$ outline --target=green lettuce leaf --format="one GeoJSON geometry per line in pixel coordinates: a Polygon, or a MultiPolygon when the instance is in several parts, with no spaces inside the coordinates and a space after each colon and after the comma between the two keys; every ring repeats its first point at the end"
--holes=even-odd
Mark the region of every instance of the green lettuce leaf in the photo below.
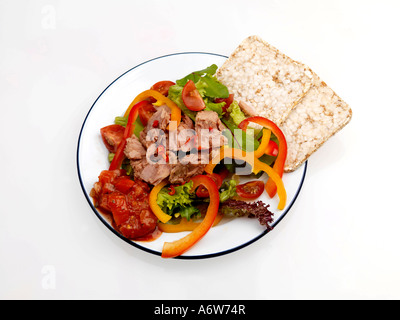
{"type": "Polygon", "coordinates": [[[224,115],[223,108],[224,107],[226,103],[224,102],[220,103],[206,102],[206,108],[205,110],[217,112],[220,118],[224,115]]]}
{"type": "Polygon", "coordinates": [[[227,111],[230,112],[230,116],[237,127],[242,121],[246,119],[246,117],[244,113],[242,111],[237,101],[233,101],[227,111]]]}
{"type": "MultiPolygon", "coordinates": [[[[135,126],[134,132],[135,136],[140,137],[140,132],[143,131],[144,127],[144,126],[140,120],[140,118],[138,117],[134,124],[135,126]]],[[[123,117],[117,116],[114,121],[115,124],[120,125],[126,128],[128,120],[128,115],[127,117],[123,117]]]]}
{"type": "Polygon", "coordinates": [[[196,87],[199,92],[204,99],[204,97],[215,98],[228,98],[229,96],[229,91],[227,87],[218,81],[216,77],[207,74],[204,76],[199,78],[197,82],[195,82],[196,87]]]}
{"type": "Polygon", "coordinates": [[[236,196],[237,196],[236,189],[238,183],[237,181],[233,179],[228,182],[225,182],[222,187],[220,194],[220,202],[222,203],[236,196]]]}
{"type": "Polygon", "coordinates": [[[182,87],[184,87],[189,80],[191,80],[196,83],[197,83],[200,78],[204,75],[211,75],[211,76],[215,74],[218,68],[218,66],[214,64],[202,70],[193,72],[181,79],[176,81],[176,84],[182,87]]]}
{"type": "Polygon", "coordinates": [[[257,149],[260,144],[258,140],[254,138],[254,135],[251,135],[251,130],[245,132],[237,127],[239,126],[234,122],[233,118],[229,117],[230,118],[223,118],[221,119],[224,124],[229,130],[224,130],[223,134],[228,138],[229,147],[241,149],[247,152],[251,152],[257,149]]]}
{"type": "Polygon", "coordinates": [[[164,188],[158,193],[157,203],[164,212],[170,215],[180,214],[189,220],[191,219],[193,215],[197,215],[199,212],[196,208],[192,208],[192,204],[195,199],[195,193],[190,193],[193,188],[193,180],[183,185],[175,187],[175,194],[170,196],[168,188],[164,188]]]}
{"type": "Polygon", "coordinates": [[[195,207],[185,207],[181,210],[180,211],[180,215],[182,218],[186,218],[189,222],[192,219],[199,218],[201,215],[201,213],[199,209],[195,207]]]}

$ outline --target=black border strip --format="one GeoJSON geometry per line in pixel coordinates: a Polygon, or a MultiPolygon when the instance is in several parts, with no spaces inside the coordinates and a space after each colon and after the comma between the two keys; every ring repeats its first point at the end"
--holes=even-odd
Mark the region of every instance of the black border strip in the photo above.
{"type": "MultiPolygon", "coordinates": [[[[106,227],[122,240],[135,247],[146,252],[159,256],[161,256],[160,252],[149,249],[138,244],[126,238],[120,234],[106,222],[98,211],[97,211],[85,189],[84,184],[82,180],[79,162],[79,156],[81,137],[87,120],[92,110],[100,98],[114,83],[131,71],[143,65],[159,59],[177,55],[198,54],[212,55],[227,58],[227,56],[213,53],[201,52],[183,52],[179,53],[169,54],[152,59],[142,63],[130,69],[114,80],[111,84],[107,86],[95,101],[91,107],[85,118],[81,128],[78,140],[76,159],[77,165],[77,171],[80,184],[86,199],[96,215],[106,227]]],[[[218,257],[229,254],[244,248],[259,240],[271,231],[267,230],[255,238],[241,245],[231,249],[216,253],[198,256],[181,256],[173,259],[186,260],[198,260],[218,257]]],[[[304,182],[308,166],[308,161],[305,162],[303,176],[301,182],[296,194],[284,213],[280,217],[278,220],[273,223],[272,227],[275,228],[279,223],[285,217],[292,207],[300,193],[304,182]]]]}

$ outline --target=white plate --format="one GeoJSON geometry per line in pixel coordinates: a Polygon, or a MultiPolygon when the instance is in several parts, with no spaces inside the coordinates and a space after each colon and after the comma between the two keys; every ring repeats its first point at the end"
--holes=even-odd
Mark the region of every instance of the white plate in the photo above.
{"type": "MultiPolygon", "coordinates": [[[[174,81],[183,77],[193,71],[200,70],[213,64],[222,65],[227,58],[221,55],[208,53],[180,53],[160,57],[143,63],[126,72],[109,85],[98,98],[89,111],[83,124],[78,143],[77,160],[79,178],[85,196],[94,212],[107,228],[123,240],[135,247],[153,254],[160,255],[164,242],[177,240],[187,234],[164,234],[154,242],[137,242],[129,240],[118,233],[95,207],[89,194],[101,171],[108,169],[107,151],[103,144],[100,134],[100,128],[112,124],[116,116],[123,115],[127,108],[135,97],[143,91],[148,89],[155,83],[162,80],[169,80],[174,81]]],[[[208,234],[188,252],[178,259],[198,259],[209,258],[226,254],[236,251],[253,243],[267,234],[266,228],[261,226],[257,219],[242,218],[238,219],[225,219],[216,227],[210,230],[208,234]]],[[[305,178],[308,163],[293,173],[285,174],[283,178],[288,196],[287,205],[284,211],[277,211],[278,195],[272,200],[264,194],[260,200],[271,205],[270,209],[274,214],[273,228],[285,217],[298,196],[305,178]]]]}

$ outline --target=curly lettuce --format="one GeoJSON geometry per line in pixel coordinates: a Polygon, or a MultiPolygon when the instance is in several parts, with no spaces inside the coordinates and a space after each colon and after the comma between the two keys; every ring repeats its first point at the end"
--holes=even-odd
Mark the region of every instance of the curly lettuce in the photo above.
{"type": "Polygon", "coordinates": [[[220,202],[223,203],[230,199],[235,197],[236,195],[237,197],[236,188],[238,184],[239,183],[235,180],[233,179],[228,182],[227,183],[226,181],[222,187],[222,191],[220,193],[220,202]]]}
{"type": "Polygon", "coordinates": [[[175,193],[171,196],[168,188],[164,188],[158,193],[157,203],[164,212],[170,215],[175,217],[180,216],[189,220],[199,215],[200,211],[192,205],[195,199],[195,193],[191,192],[193,188],[193,180],[181,186],[174,187],[175,193]]]}

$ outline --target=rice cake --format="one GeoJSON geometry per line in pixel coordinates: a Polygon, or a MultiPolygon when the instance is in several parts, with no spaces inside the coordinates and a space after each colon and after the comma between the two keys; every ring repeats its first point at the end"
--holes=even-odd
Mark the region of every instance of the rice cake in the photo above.
{"type": "Polygon", "coordinates": [[[293,172],[299,167],[331,137],[348,124],[352,117],[352,111],[348,104],[345,102],[314,73],[313,74],[315,83],[305,97],[297,104],[281,127],[282,130],[285,135],[288,145],[288,155],[285,167],[285,172],[293,172]]]}
{"type": "Polygon", "coordinates": [[[257,36],[251,36],[244,40],[217,72],[216,76],[220,82],[227,86],[230,92],[235,94],[235,100],[247,102],[255,108],[260,115],[266,117],[279,125],[285,121],[290,112],[307,93],[313,85],[313,75],[311,69],[304,65],[291,59],[272,46],[267,43],[257,36]]]}

